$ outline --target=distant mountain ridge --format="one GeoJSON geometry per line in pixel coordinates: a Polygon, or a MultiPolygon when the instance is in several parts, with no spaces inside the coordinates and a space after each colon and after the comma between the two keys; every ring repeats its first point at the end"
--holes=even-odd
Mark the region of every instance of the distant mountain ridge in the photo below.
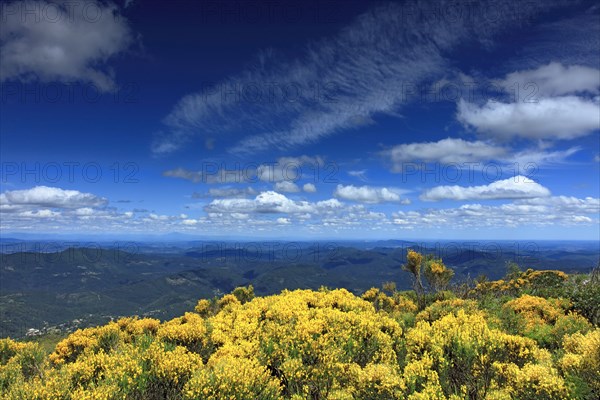
{"type": "Polygon", "coordinates": [[[192,242],[176,245],[171,244],[141,243],[125,251],[118,247],[66,247],[55,252],[35,250],[36,242],[22,241],[18,245],[32,248],[28,251],[6,252],[0,255],[0,320],[2,324],[1,336],[21,336],[30,328],[42,328],[79,320],[81,325],[97,324],[119,315],[137,314],[168,318],[190,309],[198,298],[209,298],[230,291],[237,286],[253,284],[258,295],[278,293],[283,289],[331,287],[343,287],[357,294],[387,281],[394,281],[401,290],[410,288],[410,275],[399,268],[405,261],[407,249],[413,247],[424,253],[432,253],[442,257],[447,265],[455,270],[457,281],[484,274],[491,279],[497,279],[504,275],[506,261],[516,261],[526,267],[537,269],[558,269],[567,272],[587,272],[598,263],[600,252],[591,244],[579,244],[575,252],[542,246],[524,251],[507,242],[503,251],[453,247],[442,248],[434,243],[428,248],[415,242],[395,240],[357,243],[341,242],[338,247],[329,242],[282,242],[275,246],[270,242],[253,242],[249,244],[230,242],[192,242]]]}

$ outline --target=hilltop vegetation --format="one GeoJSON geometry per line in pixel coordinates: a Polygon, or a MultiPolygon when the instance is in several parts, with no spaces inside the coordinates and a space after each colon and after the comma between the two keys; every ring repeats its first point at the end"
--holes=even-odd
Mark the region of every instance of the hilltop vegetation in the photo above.
{"type": "Polygon", "coordinates": [[[568,275],[559,271],[523,271],[512,265],[504,279],[490,282],[482,277],[475,282],[451,285],[452,271],[440,260],[409,251],[405,268],[414,278],[414,291],[398,291],[391,282],[357,296],[344,289],[296,290],[265,297],[255,297],[253,286],[239,287],[223,297],[199,300],[194,311],[162,323],[158,319],[131,317],[74,332],[56,345],[49,355],[37,343],[0,339],[0,389],[4,398],[17,399],[436,399],[597,399],[600,395],[600,282],[597,270],[587,275],[568,275]]]}
{"type": "Polygon", "coordinates": [[[0,337],[24,337],[30,329],[63,334],[76,329],[104,324],[120,316],[136,315],[164,320],[174,318],[193,308],[199,298],[221,296],[237,287],[252,284],[257,295],[264,296],[298,288],[318,290],[320,286],[344,288],[357,295],[386,281],[394,280],[399,289],[411,289],[410,274],[399,270],[399,265],[406,263],[407,248],[419,249],[424,253],[435,253],[453,268],[455,283],[483,274],[493,280],[503,277],[505,261],[514,261],[538,269],[556,269],[569,273],[588,272],[597,262],[600,255],[597,243],[580,242],[548,243],[516,242],[478,243],[427,243],[386,241],[382,242],[357,242],[336,244],[331,242],[180,243],[176,246],[168,244],[121,244],[117,247],[70,247],[71,243],[24,243],[5,247],[19,252],[0,254],[0,337]]]}

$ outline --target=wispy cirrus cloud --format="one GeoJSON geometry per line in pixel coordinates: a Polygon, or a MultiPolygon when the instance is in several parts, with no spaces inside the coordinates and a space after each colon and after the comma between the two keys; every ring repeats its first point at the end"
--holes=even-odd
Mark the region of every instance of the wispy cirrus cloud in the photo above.
{"type": "MultiPolygon", "coordinates": [[[[405,87],[441,78],[448,66],[445,54],[464,41],[473,40],[489,45],[494,34],[509,27],[520,18],[527,18],[565,2],[560,1],[548,2],[534,1],[525,3],[519,10],[519,18],[515,18],[513,2],[505,0],[487,0],[470,5],[470,12],[480,18],[438,18],[426,2],[408,2],[403,5],[392,3],[376,7],[361,16],[335,36],[310,45],[303,56],[291,61],[284,62],[269,54],[259,57],[257,63],[230,79],[208,87],[202,92],[189,95],[180,100],[164,120],[166,130],[156,138],[152,148],[155,154],[166,154],[177,150],[197,134],[209,137],[242,131],[247,135],[229,150],[235,153],[255,153],[271,148],[286,149],[317,141],[324,137],[354,128],[370,121],[378,113],[396,113],[405,100],[405,87]],[[482,17],[491,5],[496,12],[493,19],[482,17]]],[[[443,0],[435,4],[441,9],[457,3],[443,0]]]]}

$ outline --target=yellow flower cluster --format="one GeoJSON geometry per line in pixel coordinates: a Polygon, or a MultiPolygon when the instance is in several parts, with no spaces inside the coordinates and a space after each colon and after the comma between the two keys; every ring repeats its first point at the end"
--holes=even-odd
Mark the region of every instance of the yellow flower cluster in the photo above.
{"type": "Polygon", "coordinates": [[[458,299],[453,299],[438,301],[434,302],[416,315],[416,321],[425,321],[432,322],[437,320],[448,314],[452,313],[456,314],[458,311],[462,310],[468,313],[476,313],[479,309],[477,303],[473,300],[465,300],[456,298],[458,299]]]}
{"type": "Polygon", "coordinates": [[[554,323],[559,317],[564,315],[564,310],[559,302],[550,300],[541,297],[526,295],[524,295],[508,302],[504,306],[505,308],[510,309],[520,314],[525,317],[528,326],[537,325],[547,323],[554,323]]]}
{"type": "Polygon", "coordinates": [[[487,281],[478,283],[472,293],[473,295],[483,293],[499,293],[514,294],[524,289],[531,290],[550,290],[568,280],[568,275],[561,271],[553,270],[538,270],[528,269],[522,272],[508,280],[487,281]]]}
{"type": "Polygon", "coordinates": [[[371,288],[364,293],[362,297],[365,300],[373,304],[373,305],[377,311],[382,310],[388,313],[394,314],[411,313],[415,313],[419,307],[411,300],[399,294],[391,296],[386,295],[385,293],[376,288],[371,288]]]}
{"type": "Polygon", "coordinates": [[[586,333],[593,327],[590,322],[580,315],[573,312],[566,312],[570,305],[569,302],[562,299],[547,299],[528,295],[524,295],[504,304],[503,309],[505,313],[514,312],[518,317],[521,324],[517,329],[518,333],[536,340],[539,345],[548,348],[557,348],[561,345],[563,338],[567,335],[577,332],[586,333]]]}
{"type": "Polygon", "coordinates": [[[597,396],[600,397],[600,328],[584,334],[578,332],[564,338],[563,345],[565,353],[559,364],[562,369],[565,373],[580,377],[589,384],[597,396]]]}
{"type": "Polygon", "coordinates": [[[600,329],[595,329],[579,315],[565,312],[568,303],[528,295],[506,302],[501,311],[521,316],[533,327],[549,327],[560,347],[553,353],[539,345],[539,340],[507,333],[475,300],[453,299],[436,301],[418,313],[414,302],[396,292],[389,296],[377,289],[370,289],[360,298],[345,290],[297,290],[266,297],[254,297],[252,290],[246,289],[213,301],[200,301],[195,311],[165,322],[152,319],[125,318],[100,327],[78,330],[60,342],[48,358],[38,344],[17,342],[9,339],[0,339],[0,398],[13,399],[248,399],[330,399],[335,400],[366,399],[489,399],[496,400],[585,398],[595,398],[600,390],[600,329]],[[411,316],[411,323],[405,323],[406,314],[411,316]]]}
{"type": "Polygon", "coordinates": [[[423,255],[411,249],[409,249],[407,253],[407,262],[406,266],[408,270],[414,274],[419,272],[420,270],[423,259],[423,255]]]}
{"type": "Polygon", "coordinates": [[[495,365],[501,375],[511,384],[502,390],[510,398],[528,400],[545,399],[566,400],[570,398],[568,389],[564,380],[558,373],[557,369],[544,365],[528,363],[521,368],[514,364],[502,365],[495,365]]]}
{"type": "Polygon", "coordinates": [[[434,274],[442,274],[446,269],[444,265],[438,262],[432,262],[430,265],[431,272],[434,274]]]}

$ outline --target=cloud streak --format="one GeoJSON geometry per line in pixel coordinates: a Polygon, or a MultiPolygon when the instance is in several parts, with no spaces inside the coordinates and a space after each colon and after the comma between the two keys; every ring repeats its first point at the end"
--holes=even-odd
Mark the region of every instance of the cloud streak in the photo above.
{"type": "MultiPolygon", "coordinates": [[[[316,142],[325,137],[369,123],[376,114],[397,112],[404,102],[404,88],[407,84],[417,85],[427,80],[441,78],[448,66],[445,54],[464,41],[475,40],[488,44],[494,34],[515,22],[514,5],[511,1],[489,0],[473,4],[475,16],[492,5],[498,18],[438,18],[424,2],[408,2],[402,5],[392,3],[377,7],[360,16],[337,35],[310,45],[303,56],[288,62],[279,61],[273,55],[262,55],[255,64],[236,76],[183,98],[165,119],[165,131],[157,136],[152,148],[155,154],[164,154],[176,151],[197,135],[208,137],[244,132],[248,135],[230,149],[233,153],[252,154],[274,148],[285,149],[316,142]]],[[[519,18],[526,18],[554,6],[560,2],[536,2],[528,2],[519,9],[519,18]]],[[[455,2],[439,1],[440,10],[455,2]]]]}

